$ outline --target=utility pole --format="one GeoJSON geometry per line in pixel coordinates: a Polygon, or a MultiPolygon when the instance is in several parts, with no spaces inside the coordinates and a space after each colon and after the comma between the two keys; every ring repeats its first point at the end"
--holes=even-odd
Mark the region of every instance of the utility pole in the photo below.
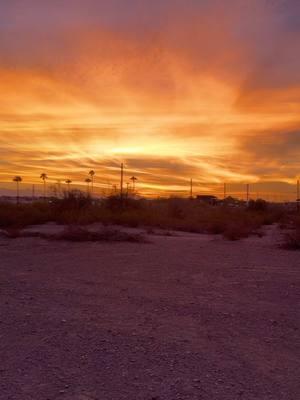
{"type": "Polygon", "coordinates": [[[107,182],[107,186],[106,190],[104,187],[104,190],[106,194],[104,195],[109,196],[111,195],[109,194],[112,194],[111,188],[112,186],[109,181],[108,179],[107,182]]]}
{"type": "Polygon", "coordinates": [[[300,209],[300,180],[298,180],[297,183],[297,210],[299,213],[300,209]]]}
{"type": "Polygon", "coordinates": [[[121,171],[120,186],[120,196],[122,200],[123,198],[123,189],[124,173],[124,166],[122,162],[121,164],[121,171]]]}
{"type": "Polygon", "coordinates": [[[61,180],[57,180],[57,197],[60,198],[61,196],[61,180]]]}
{"type": "Polygon", "coordinates": [[[248,204],[249,201],[249,184],[247,184],[246,187],[246,200],[248,204]]]}
{"type": "Polygon", "coordinates": [[[192,200],[193,196],[193,180],[191,177],[190,184],[190,197],[192,200]]]}
{"type": "Polygon", "coordinates": [[[224,184],[224,201],[226,199],[227,195],[227,186],[225,182],[224,184]]]}
{"type": "Polygon", "coordinates": [[[35,186],[33,183],[32,188],[32,199],[36,198],[35,197],[35,186]]]}

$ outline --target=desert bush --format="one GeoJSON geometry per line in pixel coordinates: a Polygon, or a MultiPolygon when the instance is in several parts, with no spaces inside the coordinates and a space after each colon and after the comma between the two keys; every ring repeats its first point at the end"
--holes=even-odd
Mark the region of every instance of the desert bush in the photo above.
{"type": "Polygon", "coordinates": [[[101,241],[114,242],[129,242],[142,243],[146,241],[143,235],[141,234],[130,233],[115,229],[108,228],[104,228],[98,231],[92,231],[76,226],[76,227],[72,226],[65,229],[62,233],[54,235],[47,235],[46,238],[56,240],[63,240],[75,242],[97,242],[101,241]]]}
{"type": "Polygon", "coordinates": [[[300,228],[296,228],[296,229],[289,232],[285,234],[283,243],[283,247],[287,249],[294,250],[300,250],[300,228]]]}
{"type": "Polygon", "coordinates": [[[290,229],[295,229],[300,228],[300,215],[297,213],[292,213],[288,212],[290,213],[286,213],[280,218],[279,223],[279,228],[283,230],[290,229]]]}
{"type": "Polygon", "coordinates": [[[294,250],[300,250],[300,216],[297,214],[293,214],[295,215],[290,215],[289,218],[288,223],[283,228],[288,229],[288,232],[284,234],[283,247],[287,249],[294,250]]]}
{"type": "Polygon", "coordinates": [[[29,225],[39,224],[51,221],[61,224],[82,226],[96,222],[100,222],[106,225],[120,225],[132,227],[158,228],[175,231],[175,230],[199,233],[221,234],[230,239],[244,237],[257,232],[262,226],[287,219],[286,214],[280,207],[269,205],[265,208],[265,203],[258,201],[249,203],[249,207],[232,207],[225,205],[212,206],[195,200],[171,198],[173,199],[140,200],[125,198],[121,201],[119,196],[113,196],[106,199],[96,200],[78,191],[73,191],[65,194],[63,199],[54,199],[50,202],[43,202],[26,205],[4,204],[0,205],[0,227],[21,227],[29,225]]]}
{"type": "Polygon", "coordinates": [[[141,210],[145,207],[146,201],[147,200],[142,199],[138,199],[138,200],[130,198],[125,196],[122,198],[118,195],[114,196],[110,196],[102,201],[102,203],[106,209],[111,211],[132,210],[141,210]]]}
{"type": "Polygon", "coordinates": [[[173,219],[184,219],[188,207],[186,206],[185,202],[186,201],[182,199],[172,198],[168,200],[167,206],[168,216],[173,219]]]}
{"type": "Polygon", "coordinates": [[[252,234],[256,233],[257,231],[250,226],[242,223],[231,223],[226,226],[226,227],[223,233],[224,238],[228,239],[233,241],[248,237],[252,234]]]}
{"type": "Polygon", "coordinates": [[[88,208],[92,205],[92,201],[91,197],[78,190],[73,190],[69,192],[64,192],[63,197],[62,199],[56,199],[58,198],[53,199],[52,204],[52,208],[57,212],[61,212],[71,210],[81,210],[87,208],[88,208]]]}
{"type": "Polygon", "coordinates": [[[38,224],[42,224],[47,222],[51,220],[51,212],[47,204],[40,202],[36,202],[31,204],[22,204],[18,205],[9,203],[4,203],[0,204],[0,227],[22,227],[30,225],[38,224]]]}
{"type": "Polygon", "coordinates": [[[6,238],[15,239],[21,237],[21,230],[18,228],[6,228],[3,232],[3,234],[6,238]]]}
{"type": "Polygon", "coordinates": [[[104,228],[98,231],[91,231],[78,226],[68,226],[63,232],[55,234],[42,233],[40,232],[22,231],[21,229],[13,228],[6,228],[3,232],[4,236],[10,239],[25,238],[36,237],[49,240],[58,240],[76,242],[99,242],[103,241],[108,242],[122,242],[145,243],[147,242],[144,236],[141,234],[130,233],[116,229],[104,228]]]}
{"type": "Polygon", "coordinates": [[[250,200],[248,204],[248,210],[252,211],[261,212],[267,211],[268,207],[268,203],[264,200],[262,199],[258,199],[256,200],[250,200]]]}

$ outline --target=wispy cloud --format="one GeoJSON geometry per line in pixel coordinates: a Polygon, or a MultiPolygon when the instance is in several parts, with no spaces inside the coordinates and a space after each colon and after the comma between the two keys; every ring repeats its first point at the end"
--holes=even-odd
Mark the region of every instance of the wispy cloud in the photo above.
{"type": "Polygon", "coordinates": [[[80,183],[90,166],[98,171],[100,185],[117,181],[117,166],[122,160],[128,165],[128,174],[132,171],[140,174],[140,186],[146,192],[184,190],[189,177],[194,177],[203,186],[204,182],[273,180],[291,182],[299,173],[300,58],[299,54],[300,30],[297,24],[300,14],[299,2],[293,0],[259,1],[182,0],[151,1],[144,0],[127,2],[116,0],[108,2],[74,0],[71,7],[68,1],[11,0],[0,4],[0,117],[1,179],[8,182],[15,173],[23,174],[28,182],[35,182],[41,170],[47,170],[54,179],[69,176],[80,183]]]}

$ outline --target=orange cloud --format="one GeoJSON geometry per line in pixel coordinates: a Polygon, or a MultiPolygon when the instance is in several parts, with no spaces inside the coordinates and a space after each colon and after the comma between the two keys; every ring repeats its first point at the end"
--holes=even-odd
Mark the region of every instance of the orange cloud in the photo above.
{"type": "MultiPolygon", "coordinates": [[[[286,149],[298,138],[300,102],[300,88],[298,72],[291,67],[293,58],[298,62],[291,45],[284,47],[285,43],[281,38],[278,44],[284,50],[287,61],[280,67],[273,67],[279,50],[275,46],[270,53],[263,51],[258,42],[254,42],[249,32],[250,22],[247,18],[249,9],[237,7],[237,13],[231,13],[234,1],[229,8],[214,2],[202,8],[191,6],[184,11],[176,1],[174,9],[155,30],[155,25],[148,29],[134,28],[130,20],[124,30],[109,26],[79,23],[79,15],[72,23],[63,20],[59,29],[46,31],[42,37],[35,36],[33,26],[26,37],[20,39],[21,43],[30,44],[27,54],[19,43],[12,43],[14,51],[8,51],[6,46],[0,44],[1,67],[0,74],[0,119],[1,177],[5,185],[15,173],[23,175],[28,183],[37,182],[41,172],[46,171],[53,180],[70,177],[78,184],[82,183],[89,167],[97,170],[99,189],[118,182],[118,164],[124,160],[130,173],[139,174],[139,188],[144,194],[185,192],[188,180],[192,177],[201,185],[201,190],[208,190],[210,184],[219,185],[224,181],[233,182],[271,180],[292,181],[297,176],[298,155],[296,151],[289,153],[290,168],[282,168],[285,162],[269,149],[281,146],[286,149]],[[268,138],[263,146],[256,146],[265,136],[266,131],[268,138]],[[278,141],[279,132],[290,132],[284,136],[278,141]],[[244,27],[240,23],[241,15],[245,17],[244,27]]],[[[270,42],[269,33],[264,24],[277,10],[267,13],[255,2],[256,26],[266,44],[270,42]]],[[[289,32],[285,35],[294,45],[299,37],[298,32],[289,32]]]]}

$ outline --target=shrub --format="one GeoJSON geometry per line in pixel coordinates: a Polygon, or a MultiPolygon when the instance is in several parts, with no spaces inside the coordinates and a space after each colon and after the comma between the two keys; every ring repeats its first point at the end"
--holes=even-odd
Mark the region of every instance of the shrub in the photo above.
{"type": "Polygon", "coordinates": [[[75,225],[84,225],[96,222],[101,222],[105,225],[115,224],[133,227],[154,227],[173,231],[177,230],[198,233],[204,233],[221,234],[230,239],[244,237],[257,232],[261,226],[284,220],[286,214],[280,206],[266,205],[264,201],[250,202],[248,208],[236,206],[218,205],[213,206],[194,200],[173,198],[169,199],[159,199],[153,200],[124,198],[122,202],[119,196],[114,196],[101,200],[96,200],[78,191],[73,191],[65,194],[62,199],[54,199],[50,202],[38,202],[26,205],[4,204],[0,205],[0,227],[21,227],[53,221],[60,224],[75,225]]]}
{"type": "Polygon", "coordinates": [[[37,202],[30,204],[22,204],[18,205],[9,203],[2,203],[0,206],[0,227],[15,227],[15,228],[27,226],[27,225],[42,224],[48,222],[51,218],[51,213],[49,208],[47,204],[39,202],[37,202]]]}
{"type": "Polygon", "coordinates": [[[62,233],[54,234],[41,233],[37,232],[23,231],[19,229],[11,228],[6,229],[4,232],[5,237],[12,239],[34,237],[38,237],[43,239],[52,240],[62,240],[74,242],[99,242],[103,241],[108,242],[122,242],[145,243],[147,242],[144,236],[141,234],[130,233],[114,229],[105,228],[96,232],[87,230],[77,226],[68,226],[62,233]]]}
{"type": "Polygon", "coordinates": [[[292,250],[300,250],[300,229],[298,228],[294,230],[286,234],[285,234],[283,246],[284,248],[292,250]]]}
{"type": "Polygon", "coordinates": [[[43,237],[55,240],[63,240],[77,242],[97,242],[101,241],[114,242],[131,242],[142,243],[146,241],[143,235],[139,234],[130,233],[114,229],[105,228],[96,232],[85,229],[78,227],[71,226],[65,229],[62,233],[54,235],[47,235],[43,237]]]}
{"type": "Polygon", "coordinates": [[[92,204],[92,200],[90,196],[85,194],[78,190],[74,190],[69,192],[65,192],[62,199],[53,199],[52,208],[57,212],[61,212],[71,210],[81,210],[90,207],[92,204]]]}
{"type": "Polygon", "coordinates": [[[262,199],[258,199],[256,200],[250,200],[248,204],[248,210],[252,211],[261,212],[267,211],[268,207],[268,203],[264,200],[262,199]]]}
{"type": "Polygon", "coordinates": [[[16,228],[8,228],[3,232],[5,237],[12,239],[20,238],[22,233],[21,233],[20,229],[16,228]]]}
{"type": "Polygon", "coordinates": [[[300,250],[300,219],[299,215],[294,215],[289,217],[289,223],[284,227],[289,229],[289,232],[284,235],[283,247],[287,249],[294,250],[300,250]]]}
{"type": "Polygon", "coordinates": [[[248,237],[249,236],[254,233],[254,232],[251,227],[245,224],[244,224],[233,223],[228,225],[223,233],[224,238],[228,239],[233,241],[248,237]]]}

